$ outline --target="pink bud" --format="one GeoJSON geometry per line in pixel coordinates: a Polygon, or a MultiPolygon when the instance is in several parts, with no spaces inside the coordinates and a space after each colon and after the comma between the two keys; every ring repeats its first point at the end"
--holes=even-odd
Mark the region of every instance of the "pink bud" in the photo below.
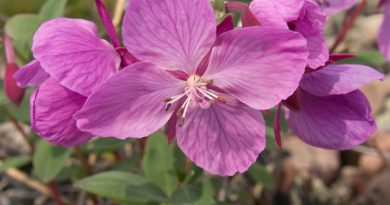
{"type": "Polygon", "coordinates": [[[23,88],[18,87],[16,82],[13,78],[13,76],[19,69],[18,65],[17,65],[14,63],[9,63],[11,64],[7,64],[5,71],[4,85],[5,91],[7,96],[10,100],[12,102],[16,105],[19,106],[23,98],[25,91],[25,89],[23,88]]]}

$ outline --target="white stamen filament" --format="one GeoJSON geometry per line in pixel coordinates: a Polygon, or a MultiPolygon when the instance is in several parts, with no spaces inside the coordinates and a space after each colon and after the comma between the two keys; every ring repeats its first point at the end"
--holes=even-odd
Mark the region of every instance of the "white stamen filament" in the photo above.
{"type": "Polygon", "coordinates": [[[199,77],[201,76],[190,76],[187,81],[187,86],[182,94],[177,95],[169,98],[164,101],[168,104],[166,104],[166,109],[168,110],[172,104],[178,101],[184,97],[186,97],[185,101],[184,102],[179,109],[178,108],[177,114],[179,118],[179,126],[182,126],[184,122],[184,118],[185,118],[191,104],[192,103],[196,104],[198,103],[202,103],[206,100],[212,103],[215,103],[217,99],[218,100],[223,103],[225,101],[221,97],[208,90],[206,86],[212,83],[212,81],[210,80],[205,82],[199,77]]]}

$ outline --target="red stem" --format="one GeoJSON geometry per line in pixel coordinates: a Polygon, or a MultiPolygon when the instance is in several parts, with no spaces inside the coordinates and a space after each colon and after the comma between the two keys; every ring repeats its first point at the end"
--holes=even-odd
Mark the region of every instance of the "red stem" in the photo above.
{"type": "Polygon", "coordinates": [[[330,50],[330,53],[334,53],[335,51],[339,45],[344,39],[346,35],[358,17],[364,9],[367,3],[367,0],[361,0],[361,1],[355,10],[351,17],[345,19],[345,23],[344,21],[342,30],[337,37],[337,38],[335,42],[330,50]]]}
{"type": "Polygon", "coordinates": [[[102,0],[95,0],[96,6],[101,20],[112,42],[114,47],[117,48],[121,47],[120,46],[119,40],[114,26],[111,19],[109,11],[105,5],[104,4],[102,0]]]}
{"type": "Polygon", "coordinates": [[[64,205],[64,204],[61,199],[61,197],[56,185],[52,182],[50,182],[49,181],[48,186],[52,192],[54,201],[56,205],[64,205]]]}

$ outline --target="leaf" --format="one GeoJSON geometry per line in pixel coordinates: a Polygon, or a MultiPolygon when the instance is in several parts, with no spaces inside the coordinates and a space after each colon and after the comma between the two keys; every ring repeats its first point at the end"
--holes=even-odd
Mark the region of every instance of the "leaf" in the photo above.
{"type": "Polygon", "coordinates": [[[181,188],[175,191],[172,195],[171,200],[171,204],[174,205],[215,205],[216,203],[212,197],[204,190],[202,185],[196,187],[182,188],[181,188]]]}
{"type": "Polygon", "coordinates": [[[257,182],[262,184],[263,185],[268,187],[272,186],[273,182],[273,176],[262,166],[258,164],[253,164],[248,171],[250,177],[257,182]]]}
{"type": "Polygon", "coordinates": [[[10,168],[18,168],[26,165],[30,163],[32,159],[32,157],[28,155],[23,155],[19,156],[11,157],[4,161],[0,166],[0,171],[5,171],[10,168]]]}
{"type": "Polygon", "coordinates": [[[66,149],[61,147],[53,146],[46,141],[42,140],[38,142],[36,150],[34,154],[33,161],[34,172],[38,178],[45,182],[49,182],[55,178],[59,173],[64,166],[65,161],[70,157],[71,151],[70,149],[66,149]]]}
{"type": "Polygon", "coordinates": [[[58,17],[63,16],[65,11],[65,7],[67,2],[67,0],[47,0],[45,4],[42,7],[39,12],[39,15],[45,20],[49,20],[58,17]]]}
{"type": "Polygon", "coordinates": [[[367,51],[362,51],[357,53],[357,57],[355,58],[346,59],[341,61],[338,61],[337,64],[362,64],[374,67],[380,67],[385,61],[384,57],[383,56],[380,51],[374,50],[365,50],[367,51]]]}
{"type": "Polygon", "coordinates": [[[131,203],[163,202],[167,200],[167,198],[163,191],[143,177],[128,173],[124,172],[116,171],[111,171],[92,176],[84,179],[76,183],[75,186],[86,191],[96,194],[100,196],[115,200],[122,202],[131,203]]]}
{"type": "Polygon", "coordinates": [[[165,135],[158,131],[157,133],[149,137],[147,143],[142,163],[145,176],[162,189],[169,196],[175,189],[177,185],[178,181],[175,171],[173,156],[174,148],[174,144],[168,144],[167,140],[165,135]]]}
{"type": "Polygon", "coordinates": [[[15,47],[20,54],[26,59],[30,58],[31,54],[32,40],[34,34],[42,22],[44,20],[40,16],[33,14],[18,14],[8,19],[5,25],[5,30],[12,40],[15,47]]]}
{"type": "Polygon", "coordinates": [[[85,145],[84,150],[86,152],[93,152],[100,153],[115,150],[123,147],[127,142],[126,140],[120,140],[116,138],[100,138],[95,140],[94,140],[85,145]]]}

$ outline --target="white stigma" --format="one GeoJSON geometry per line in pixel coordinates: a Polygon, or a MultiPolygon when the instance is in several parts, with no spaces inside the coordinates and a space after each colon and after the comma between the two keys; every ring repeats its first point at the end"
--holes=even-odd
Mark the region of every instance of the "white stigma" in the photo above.
{"type": "Polygon", "coordinates": [[[169,98],[165,100],[166,104],[166,111],[170,108],[172,104],[179,101],[180,99],[185,98],[184,102],[178,110],[177,115],[179,118],[179,125],[182,126],[187,113],[190,107],[195,108],[199,106],[204,109],[207,109],[211,104],[216,102],[217,100],[224,103],[225,102],[223,98],[210,91],[207,87],[207,85],[211,85],[212,81],[204,81],[200,76],[196,75],[191,75],[187,80],[186,86],[183,93],[169,98]]]}

